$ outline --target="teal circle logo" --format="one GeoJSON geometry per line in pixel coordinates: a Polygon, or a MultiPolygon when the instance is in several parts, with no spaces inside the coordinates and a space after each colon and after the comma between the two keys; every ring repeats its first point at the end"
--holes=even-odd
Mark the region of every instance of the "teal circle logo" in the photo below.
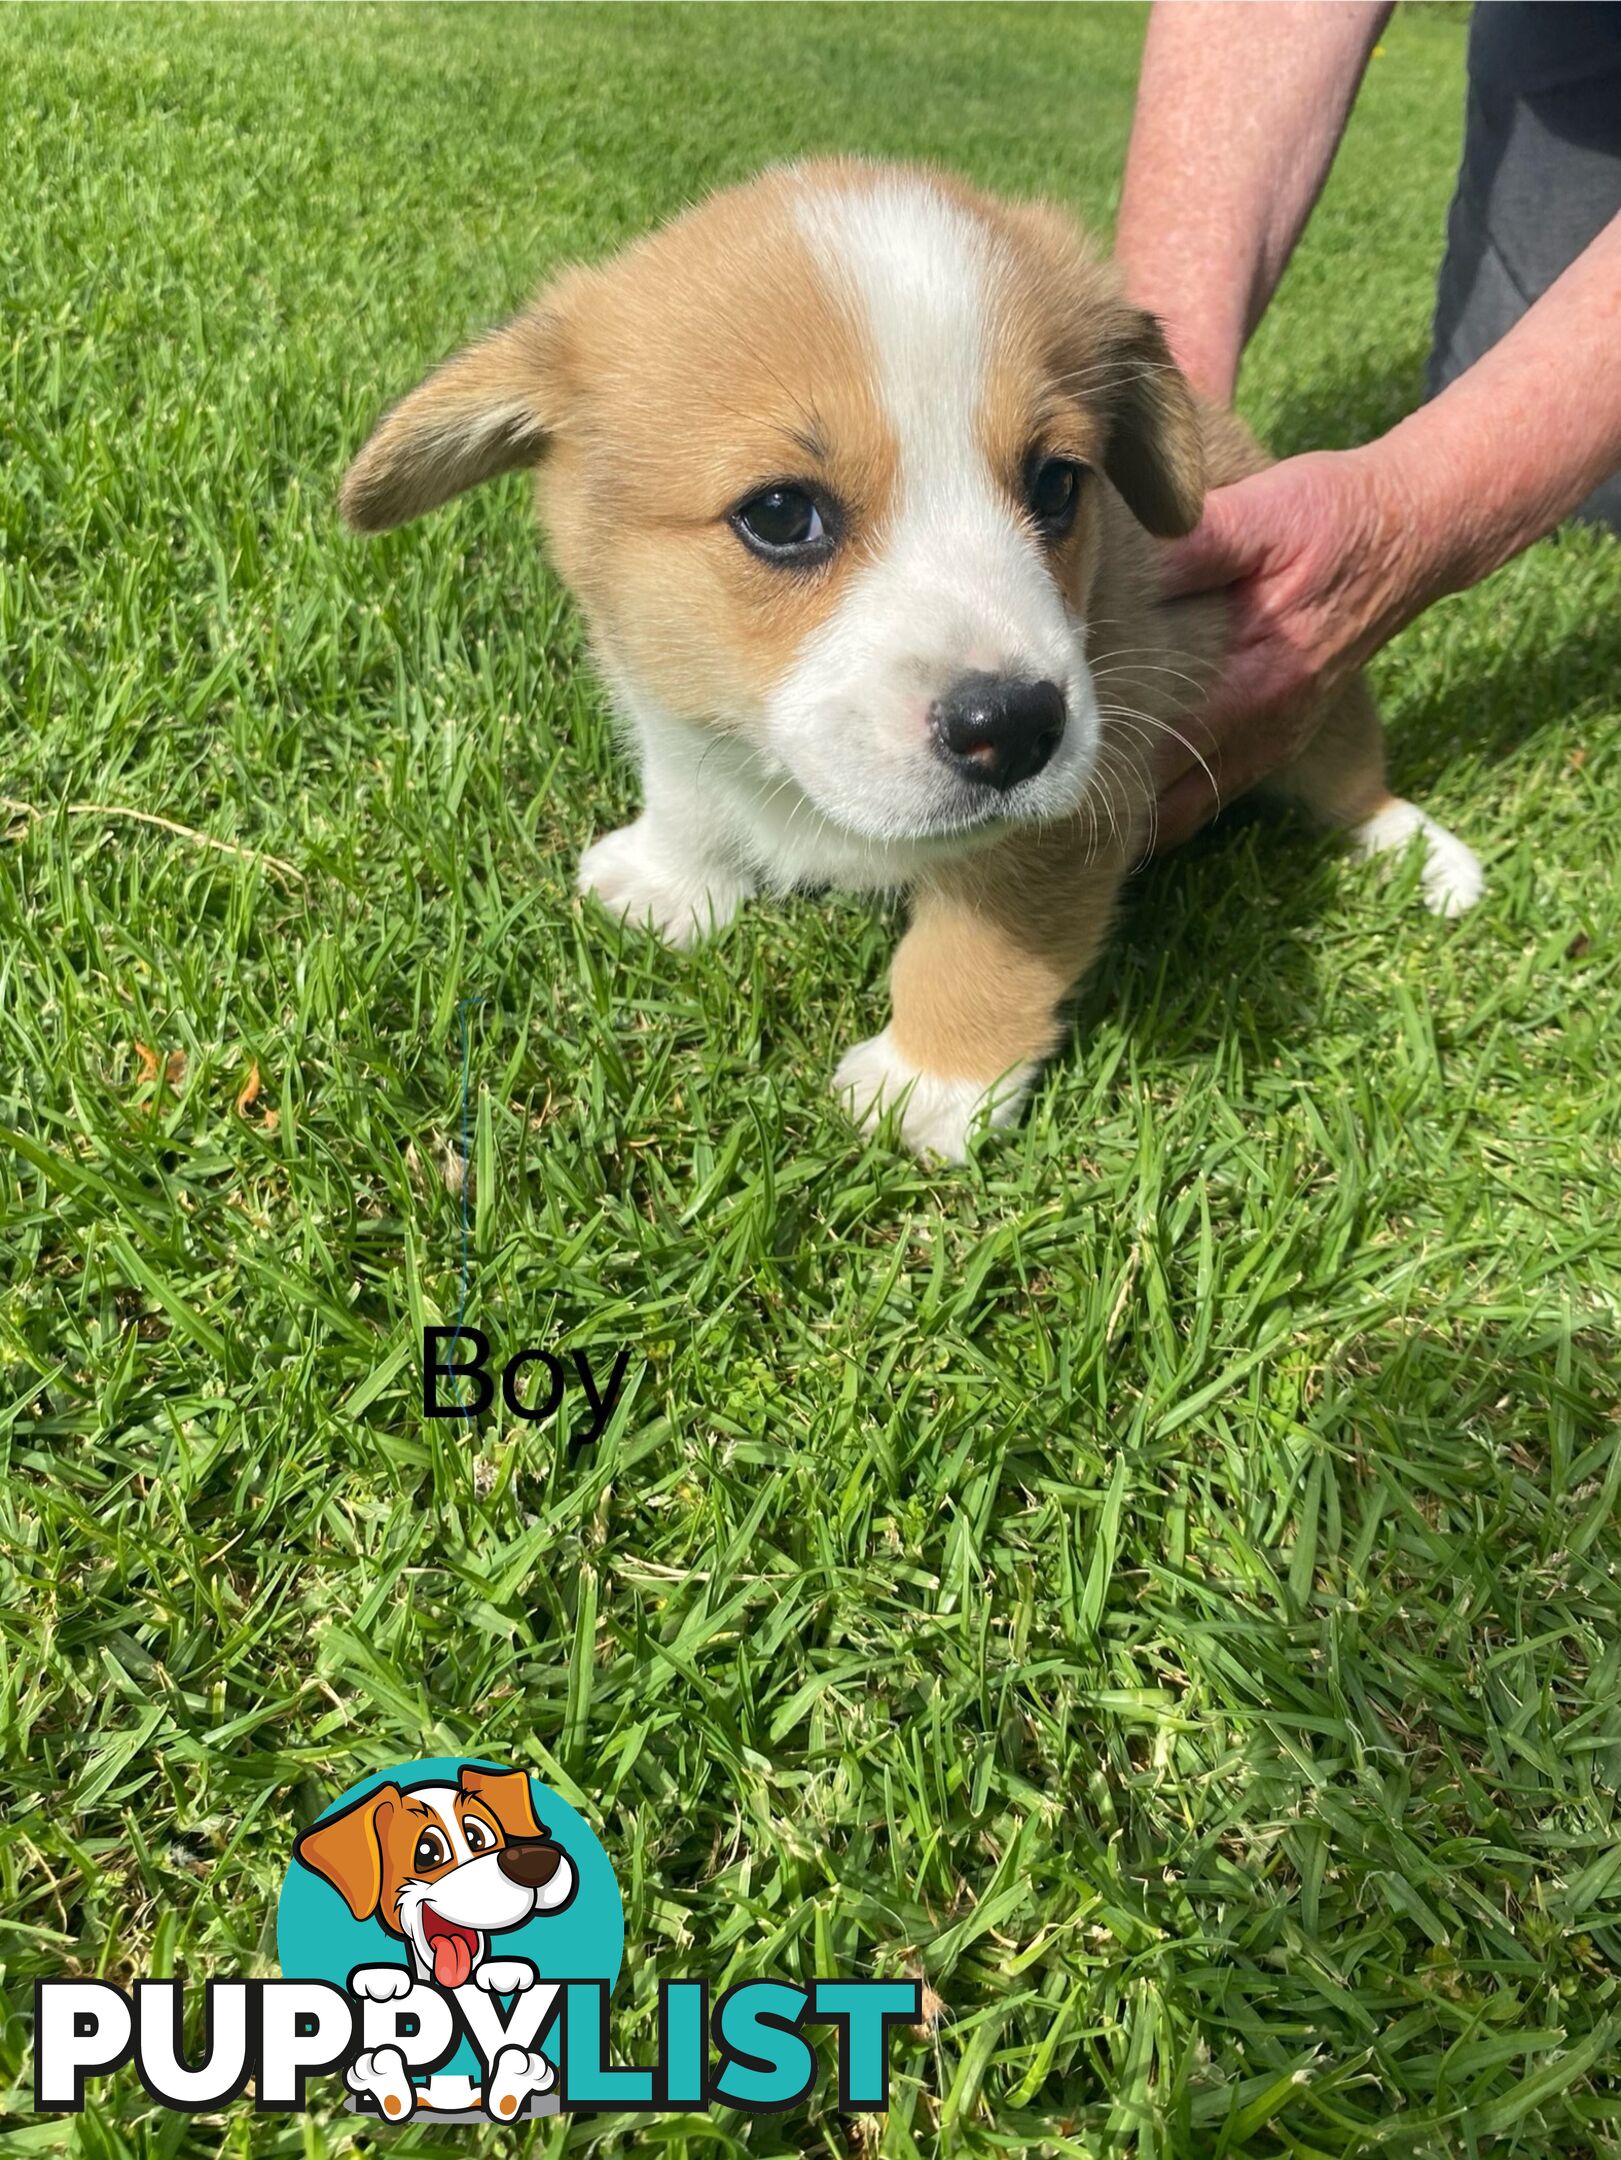
{"type": "MultiPolygon", "coordinates": [[[[466,2002],[470,1991],[505,2006],[540,1982],[601,1980],[611,1992],[622,1966],[623,1906],[613,1868],[590,1825],[568,1802],[530,1773],[477,1758],[427,1758],[373,1773],[345,1790],[296,1841],[277,1907],[277,1948],[284,1977],[324,1981],[374,2002],[402,1996],[415,1984],[466,2002]]],[[[362,2054],[347,2074],[356,2107],[395,2117],[425,2106],[449,2112],[479,2105],[479,2061],[463,2038],[452,2055],[423,2074],[362,2054]]],[[[555,2058],[543,2047],[530,2058],[519,2112],[544,2112],[534,2101],[550,2087],[555,2058]]]]}

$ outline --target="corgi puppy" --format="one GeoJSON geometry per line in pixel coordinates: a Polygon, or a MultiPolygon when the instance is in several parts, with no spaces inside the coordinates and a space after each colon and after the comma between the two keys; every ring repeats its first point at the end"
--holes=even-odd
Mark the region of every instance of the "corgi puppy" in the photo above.
{"type": "MultiPolygon", "coordinates": [[[[355,530],[385,531],[512,467],[535,467],[539,516],[642,772],[643,813],[585,851],[579,886],[678,947],[719,929],[760,888],[905,889],[911,923],[894,956],[889,1025],[843,1055],[834,1083],[869,1128],[887,1107],[916,1151],[960,1159],[976,1127],[1011,1122],[1060,1034],[1065,1001],[1099,950],[1122,879],[1152,837],[1151,748],[1195,704],[1221,648],[1225,609],[1217,598],[1159,599],[1154,542],[1194,527],[1205,491],[1268,462],[1237,420],[1193,398],[1153,317],[1125,302],[1115,276],[1058,208],[1002,202],[932,171],[837,160],[775,170],[709,199],[601,266],[568,268],[521,314],[443,365],[385,416],[345,477],[340,505],[355,530]]],[[[1385,789],[1381,722],[1360,678],[1324,702],[1314,739],[1272,786],[1377,853],[1423,839],[1425,898],[1440,913],[1458,913],[1481,893],[1479,866],[1463,844],[1385,789]]]]}

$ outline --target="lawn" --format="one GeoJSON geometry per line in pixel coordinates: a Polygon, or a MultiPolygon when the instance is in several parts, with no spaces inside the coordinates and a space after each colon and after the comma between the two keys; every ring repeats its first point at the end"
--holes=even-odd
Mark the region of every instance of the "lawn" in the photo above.
{"type": "MultiPolygon", "coordinates": [[[[2,2105],[17,2153],[326,2155],[356,2148],[328,2080],[312,2117],[163,2116],[125,2070],[75,2124],[30,2116],[30,1986],[45,1973],[272,1973],[274,1900],[295,1831],[370,1767],[462,1751],[529,1764],[598,1825],[627,1901],[618,2042],[645,2058],[658,1976],[921,1974],[929,2023],[898,2035],[890,2115],[672,2118],[656,2130],[608,2117],[484,2134],[484,2149],[1194,2155],[1621,2154],[1621,1440],[1618,1403],[1621,550],[1562,536],[1414,627],[1378,663],[1396,777],[1483,854],[1489,899],[1457,925],[1299,826],[1238,819],[1145,875],[1026,1123],[956,1172],[931,1172],[854,1136],[826,1089],[838,1049],[880,1023],[894,911],[851,899],[758,904],[710,948],[674,959],[574,898],[576,854],[635,802],[572,612],[535,548],[519,479],[371,546],[338,529],[335,480],[380,407],[567,256],[592,254],[761,162],[830,147],[931,158],[1110,223],[1142,30],[1135,10],[29,10],[1,14],[0,794],[0,889],[0,1604],[2,2105]],[[470,999],[469,1317],[497,1346],[630,1358],[607,1428],[587,1443],[579,1390],[548,1424],[423,1419],[419,1340],[460,1304],[461,1006],[470,999]]],[[[1464,17],[1451,8],[1395,20],[1308,238],[1254,347],[1240,402],[1280,450],[1355,442],[1415,401],[1461,117],[1464,17]]]]}

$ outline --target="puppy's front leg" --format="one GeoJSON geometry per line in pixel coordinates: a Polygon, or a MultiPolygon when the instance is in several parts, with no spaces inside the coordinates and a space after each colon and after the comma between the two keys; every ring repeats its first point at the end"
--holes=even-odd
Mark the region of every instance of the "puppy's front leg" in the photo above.
{"type": "Polygon", "coordinates": [[[882,1033],[850,1049],[838,1067],[834,1085],[869,1131],[885,1109],[899,1103],[901,1136],[917,1153],[962,1161],[976,1125],[1005,1126],[1017,1117],[1040,1066],[1061,1035],[1060,1006],[1091,963],[1106,932],[1123,871],[1120,861],[1091,862],[1071,829],[1019,850],[1001,849],[933,873],[913,894],[912,921],[892,964],[893,1017],[882,1033]]]}
{"type": "Polygon", "coordinates": [[[577,881],[580,891],[594,893],[616,916],[653,929],[670,945],[684,949],[728,923],[756,887],[730,851],[728,834],[717,826],[715,802],[704,800],[692,780],[673,765],[649,755],[643,764],[644,811],[636,820],[594,842],[580,858],[577,881]]]}

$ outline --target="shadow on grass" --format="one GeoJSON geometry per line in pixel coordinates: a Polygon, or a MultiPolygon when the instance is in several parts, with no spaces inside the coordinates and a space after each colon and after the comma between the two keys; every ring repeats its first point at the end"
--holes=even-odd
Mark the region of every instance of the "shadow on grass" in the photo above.
{"type": "Polygon", "coordinates": [[[1342,898],[1341,842],[1280,811],[1244,802],[1169,858],[1146,866],[1127,885],[1117,933],[1081,990],[1066,1056],[1083,1057],[1093,1021],[1108,1013],[1151,1054],[1182,1062],[1214,1055],[1234,1031],[1263,1054],[1311,1033],[1319,1018],[1321,950],[1309,934],[1313,924],[1342,898]]]}

